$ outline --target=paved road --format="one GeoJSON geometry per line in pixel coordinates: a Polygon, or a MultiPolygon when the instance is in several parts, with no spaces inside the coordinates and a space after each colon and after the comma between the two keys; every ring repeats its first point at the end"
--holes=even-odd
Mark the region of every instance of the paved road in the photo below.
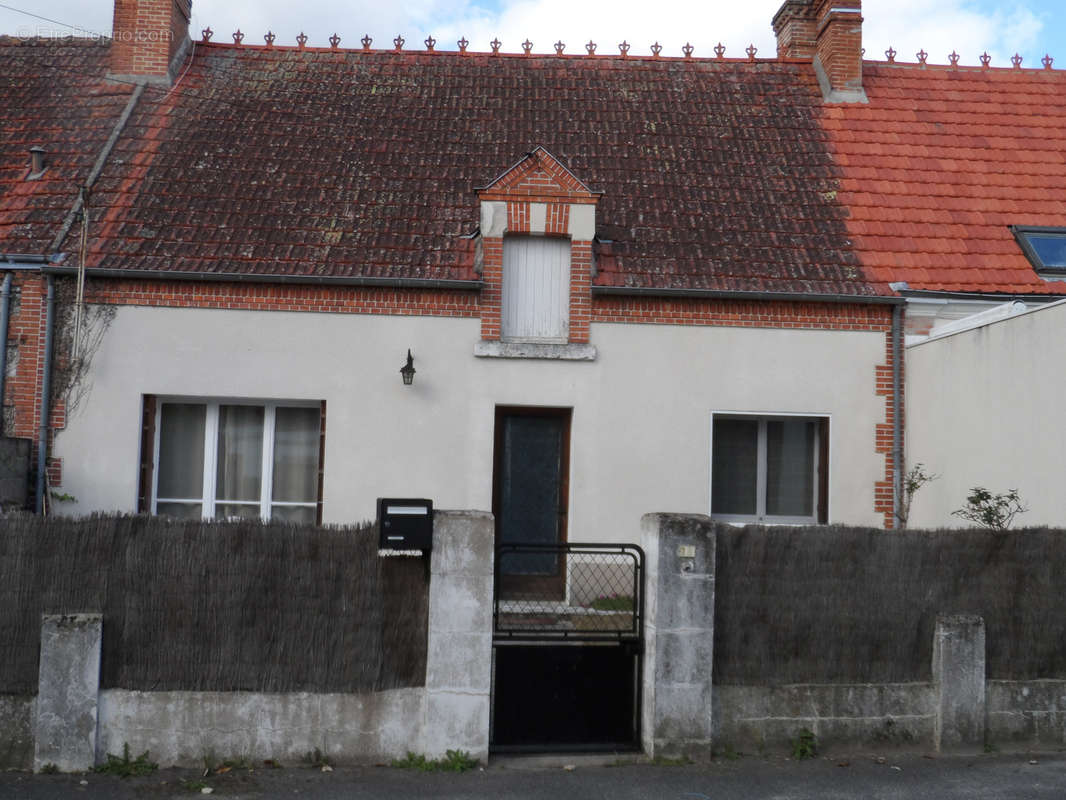
{"type": "MultiPolygon", "coordinates": [[[[494,762],[486,768],[463,774],[430,774],[381,767],[337,768],[330,772],[304,767],[234,771],[205,779],[214,792],[209,796],[253,800],[302,797],[335,800],[354,798],[446,798],[453,800],[528,798],[540,800],[655,798],[665,800],[841,800],[859,797],[868,800],[1058,800],[1066,799],[1066,754],[1042,755],[1034,760],[1022,755],[928,758],[916,754],[885,758],[883,764],[870,755],[796,762],[781,758],[744,757],[731,761],[717,761],[707,766],[595,765],[580,762],[572,769],[518,761],[494,762]]],[[[20,800],[182,798],[200,797],[198,772],[190,770],[163,770],[147,777],[123,779],[98,775],[32,775],[25,773],[0,773],[0,798],[20,800]]]]}

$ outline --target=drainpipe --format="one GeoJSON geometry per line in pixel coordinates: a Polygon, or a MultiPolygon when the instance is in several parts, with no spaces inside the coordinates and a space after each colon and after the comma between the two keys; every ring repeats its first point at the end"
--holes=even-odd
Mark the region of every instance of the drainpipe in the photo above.
{"type": "Polygon", "coordinates": [[[892,377],[893,387],[893,452],[894,474],[893,509],[893,529],[900,529],[902,521],[898,515],[902,511],[904,470],[902,437],[903,429],[903,403],[902,399],[903,353],[902,343],[903,335],[903,305],[895,305],[892,312],[892,341],[893,363],[892,377]]]}
{"type": "Polygon", "coordinates": [[[8,271],[4,277],[0,299],[0,435],[2,435],[4,424],[2,411],[3,405],[3,400],[5,396],[7,363],[7,341],[9,322],[10,297],[12,281],[12,274],[8,271]]]}
{"type": "Polygon", "coordinates": [[[47,443],[49,424],[53,335],[55,298],[54,279],[53,275],[47,275],[47,293],[45,347],[40,408],[40,433],[38,445],[38,454],[36,492],[36,514],[44,514],[45,502],[47,443]]]}

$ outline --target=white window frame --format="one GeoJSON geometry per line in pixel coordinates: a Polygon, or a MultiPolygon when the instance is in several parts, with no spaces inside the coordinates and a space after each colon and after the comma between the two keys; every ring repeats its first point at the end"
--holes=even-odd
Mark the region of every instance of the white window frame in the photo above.
{"type": "MultiPolygon", "coordinates": [[[[321,408],[321,401],[262,400],[238,398],[159,396],[156,401],[153,452],[151,513],[156,515],[158,502],[173,503],[202,504],[202,519],[215,519],[216,499],[217,463],[219,410],[221,406],[239,405],[264,408],[260,498],[260,519],[271,520],[272,506],[313,508],[317,512],[321,497],[312,502],[273,501],[271,497],[273,486],[274,445],[276,414],[277,408],[321,408]],[[158,498],[158,489],[162,406],[169,403],[174,404],[205,405],[204,463],[201,498],[158,498]]],[[[229,505],[238,504],[252,505],[250,501],[239,503],[229,501],[229,505]]]]}
{"type": "MultiPolygon", "coordinates": [[[[830,463],[821,465],[822,444],[821,439],[823,425],[816,425],[813,445],[812,516],[772,515],[766,513],[767,447],[767,422],[791,419],[802,419],[824,424],[827,431],[832,431],[831,415],[824,413],[792,412],[757,412],[713,411],[710,418],[709,482],[708,487],[708,513],[712,518],[723,522],[745,524],[758,523],[763,524],[806,525],[820,524],[818,517],[822,475],[828,481],[830,463]],[[713,508],[714,454],[714,423],[716,418],[752,421],[758,422],[756,482],[756,514],[716,514],[713,508]]],[[[827,493],[826,523],[831,519],[827,493]]]]}

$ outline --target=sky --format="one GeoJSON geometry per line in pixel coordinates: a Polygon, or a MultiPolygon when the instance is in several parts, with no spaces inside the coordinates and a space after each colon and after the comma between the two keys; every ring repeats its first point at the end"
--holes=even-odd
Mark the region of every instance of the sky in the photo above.
{"type": "MultiPolygon", "coordinates": [[[[494,36],[502,42],[502,52],[521,52],[521,42],[528,37],[535,53],[553,53],[555,41],[563,41],[566,53],[584,53],[587,41],[597,42],[597,53],[617,53],[620,41],[629,41],[632,55],[649,53],[652,42],[660,42],[663,55],[680,56],[682,46],[691,42],[694,57],[711,57],[718,41],[726,46],[726,57],[744,57],[747,45],[755,44],[759,57],[774,57],[775,47],[770,21],[783,0],[560,0],[297,0],[193,0],[192,36],[198,40],[201,29],[211,26],[215,41],[228,40],[237,28],[245,33],[245,44],[258,43],[269,29],[277,35],[276,44],[294,44],[297,33],[305,31],[310,46],[326,46],[334,31],[341,37],[340,46],[358,48],[365,33],[374,39],[373,47],[391,48],[395,36],[403,35],[406,49],[422,49],[427,35],[435,37],[437,49],[454,49],[461,36],[470,41],[470,50],[487,52],[494,36]]],[[[925,49],[930,63],[946,64],[953,49],[961,55],[960,64],[976,66],[983,51],[992,55],[991,66],[1007,67],[1014,52],[1023,56],[1023,67],[1039,67],[1046,52],[1056,59],[1055,68],[1066,68],[1066,26],[1054,13],[1063,0],[863,0],[863,35],[867,59],[882,60],[890,45],[898,52],[897,61],[916,61],[916,52],[925,49]]],[[[0,0],[0,33],[19,36],[109,35],[113,8],[111,0],[0,0]]]]}

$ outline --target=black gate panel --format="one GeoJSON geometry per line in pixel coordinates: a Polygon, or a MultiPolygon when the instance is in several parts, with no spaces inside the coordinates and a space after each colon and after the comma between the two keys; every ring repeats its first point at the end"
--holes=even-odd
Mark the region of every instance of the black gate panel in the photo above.
{"type": "Polygon", "coordinates": [[[615,645],[597,646],[587,645],[530,645],[497,647],[493,742],[496,748],[542,748],[603,750],[628,749],[634,745],[636,698],[637,655],[631,648],[615,645]]]}
{"type": "Polygon", "coordinates": [[[643,553],[637,545],[547,544],[507,543],[497,549],[494,609],[494,665],[491,746],[494,751],[639,749],[643,638],[643,553]],[[521,585],[506,579],[518,573],[526,579],[521,585]]]}

